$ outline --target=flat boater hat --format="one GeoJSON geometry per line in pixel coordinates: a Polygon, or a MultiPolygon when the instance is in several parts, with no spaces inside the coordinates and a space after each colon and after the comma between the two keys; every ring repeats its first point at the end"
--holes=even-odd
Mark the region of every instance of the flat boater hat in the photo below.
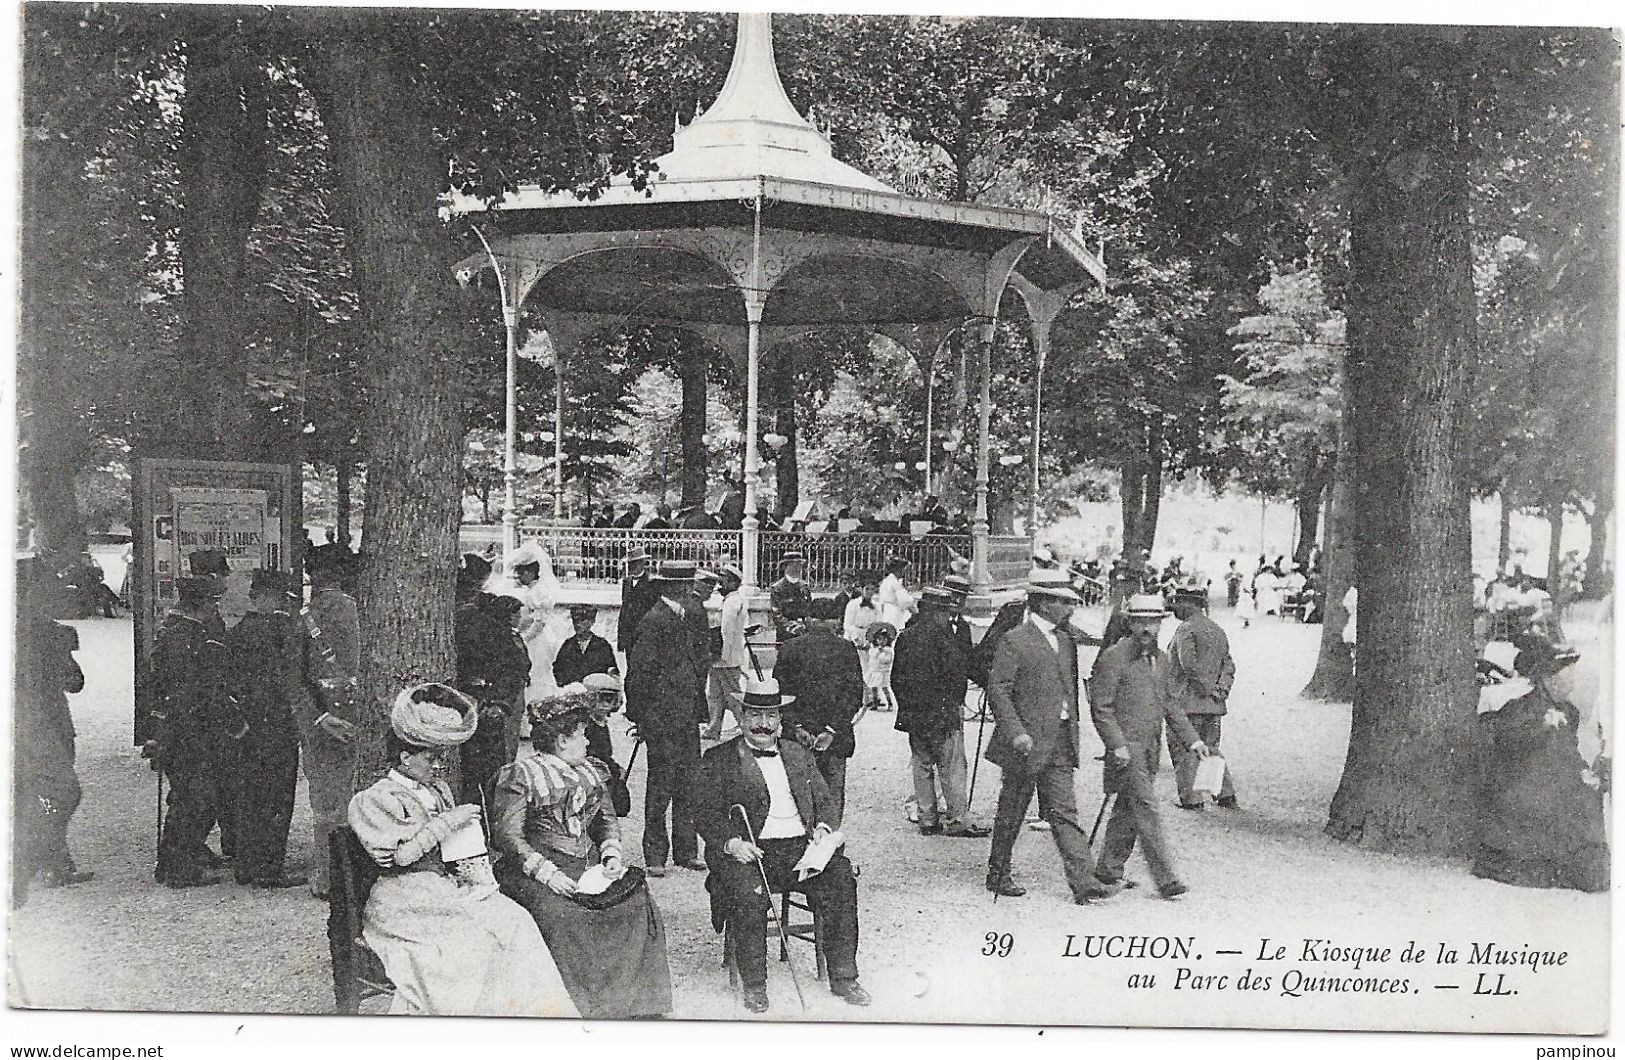
{"type": "Polygon", "coordinates": [[[795,701],[796,696],[787,696],[780,693],[778,682],[771,677],[757,679],[747,677],[743,691],[728,694],[740,708],[764,710],[778,710],[795,701]]]}

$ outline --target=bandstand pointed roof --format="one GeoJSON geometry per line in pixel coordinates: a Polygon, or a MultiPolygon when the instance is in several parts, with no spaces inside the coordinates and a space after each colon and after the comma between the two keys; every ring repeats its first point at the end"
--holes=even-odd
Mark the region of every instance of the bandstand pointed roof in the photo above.
{"type": "MultiPolygon", "coordinates": [[[[902,194],[834,157],[829,139],[789,102],[774,62],[769,14],[742,13],[728,79],[711,106],[674,135],[673,149],[655,160],[657,173],[642,190],[621,178],[593,201],[525,186],[488,209],[468,199],[455,204],[465,214],[483,213],[493,255],[502,261],[518,299],[542,315],[572,314],[622,320],[635,317],[681,324],[744,326],[751,293],[764,298],[763,324],[792,326],[928,324],[996,314],[1003,291],[1014,286],[1032,313],[1036,297],[1054,306],[1092,278],[1105,282],[1105,267],[1074,234],[1046,213],[1015,208],[935,201],[902,194]]],[[[466,275],[490,265],[483,252],[459,266],[466,275]]]]}

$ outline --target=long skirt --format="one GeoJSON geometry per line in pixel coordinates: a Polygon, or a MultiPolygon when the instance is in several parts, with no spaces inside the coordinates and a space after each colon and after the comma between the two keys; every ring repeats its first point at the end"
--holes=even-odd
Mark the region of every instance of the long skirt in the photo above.
{"type": "MultiPolygon", "coordinates": [[[[666,1015],[672,1010],[671,985],[664,928],[648,888],[614,907],[592,911],[518,871],[510,862],[499,869],[498,877],[505,892],[530,912],[546,940],[573,1001],[585,1019],[620,1019],[666,1015]]],[[[591,863],[558,851],[547,851],[548,859],[576,880],[591,863]]]]}
{"type": "Polygon", "coordinates": [[[433,871],[416,871],[379,878],[368,897],[363,916],[363,938],[379,957],[396,990],[390,1014],[574,1017],[578,1015],[547,946],[525,910],[488,885],[480,889],[433,871]]]}

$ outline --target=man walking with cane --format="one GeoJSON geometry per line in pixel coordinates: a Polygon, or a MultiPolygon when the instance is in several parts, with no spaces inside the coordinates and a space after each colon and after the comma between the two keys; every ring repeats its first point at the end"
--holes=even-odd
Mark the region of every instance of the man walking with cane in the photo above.
{"type": "Polygon", "coordinates": [[[995,651],[988,681],[988,698],[997,723],[985,757],[1003,772],[985,887],[998,896],[1018,897],[1026,893],[1011,875],[1011,855],[1034,792],[1038,794],[1041,818],[1049,824],[1076,904],[1112,896],[1122,887],[1097,880],[1088,838],[1078,817],[1073,779],[1079,762],[1079,679],[1077,646],[1067,629],[1072,609],[1081,602],[1064,572],[1038,569],[1030,573],[1026,621],[1002,636],[995,651]]]}

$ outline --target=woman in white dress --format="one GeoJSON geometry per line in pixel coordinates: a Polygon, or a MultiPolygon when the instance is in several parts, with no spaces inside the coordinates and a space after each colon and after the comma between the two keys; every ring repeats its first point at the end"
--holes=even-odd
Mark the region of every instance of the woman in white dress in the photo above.
{"type": "Polygon", "coordinates": [[[553,663],[559,648],[572,635],[569,620],[558,605],[560,587],[549,556],[545,549],[535,543],[525,543],[509,557],[507,575],[493,574],[486,584],[485,591],[503,595],[516,595],[524,605],[517,629],[525,643],[531,662],[530,678],[525,701],[529,702],[555,695],[558,687],[553,675],[553,663]]]}
{"type": "Polygon", "coordinates": [[[447,686],[433,683],[410,687],[397,696],[391,713],[388,746],[393,767],[384,777],[352,798],[347,809],[350,826],[381,872],[362,910],[362,935],[368,946],[378,955],[395,990],[390,1014],[577,1017],[578,1013],[549,950],[529,913],[475,873],[464,874],[442,856],[442,842],[478,821],[478,806],[456,805],[444,775],[452,751],[474,733],[478,714],[476,702],[447,686]]]}
{"type": "Polygon", "coordinates": [[[890,623],[895,629],[902,630],[917,608],[917,599],[904,585],[904,578],[910,570],[910,561],[901,557],[893,557],[887,560],[885,577],[881,580],[876,597],[880,612],[880,620],[890,623]]]}

